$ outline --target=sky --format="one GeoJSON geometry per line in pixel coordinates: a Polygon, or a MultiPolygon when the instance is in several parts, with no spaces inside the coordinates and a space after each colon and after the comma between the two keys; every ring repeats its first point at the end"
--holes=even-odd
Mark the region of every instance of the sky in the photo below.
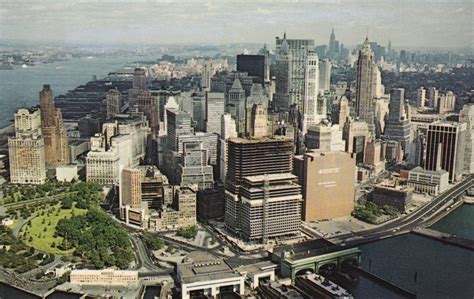
{"type": "Polygon", "coordinates": [[[46,0],[40,1],[0,0],[0,39],[43,42],[106,44],[143,44],[152,45],[201,43],[205,44],[264,43],[274,46],[274,38],[286,31],[288,38],[313,38],[317,44],[327,44],[332,27],[338,40],[349,46],[360,44],[368,33],[369,39],[386,45],[390,39],[394,48],[401,47],[427,48],[434,47],[473,48],[474,40],[473,1],[425,0],[349,0],[282,1],[274,0],[235,1],[157,0],[118,1],[46,0]]]}

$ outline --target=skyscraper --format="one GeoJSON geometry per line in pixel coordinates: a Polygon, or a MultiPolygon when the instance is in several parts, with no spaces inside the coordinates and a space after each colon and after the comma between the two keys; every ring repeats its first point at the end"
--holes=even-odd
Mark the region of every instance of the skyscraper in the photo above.
{"type": "Polygon", "coordinates": [[[356,165],[354,157],[351,154],[339,151],[328,151],[317,150],[313,152],[308,152],[301,156],[295,157],[295,173],[299,176],[299,181],[302,186],[304,200],[302,218],[306,221],[311,221],[336,218],[349,216],[354,208],[354,201],[355,193],[354,188],[356,181],[356,165]]]}
{"type": "Polygon", "coordinates": [[[417,105],[419,108],[423,108],[425,107],[426,95],[426,89],[422,86],[417,89],[417,105]]]}
{"type": "Polygon", "coordinates": [[[276,52],[276,60],[275,64],[276,72],[275,90],[273,108],[276,111],[288,111],[290,107],[290,100],[291,78],[291,55],[289,51],[289,47],[287,41],[283,40],[279,48],[276,52]]]}
{"type": "Polygon", "coordinates": [[[328,59],[324,59],[319,62],[319,89],[323,92],[329,91],[330,89],[330,82],[332,65],[330,61],[328,59]]]}
{"type": "Polygon", "coordinates": [[[116,89],[110,89],[107,93],[106,97],[107,115],[107,119],[114,118],[115,114],[119,114],[121,112],[122,102],[122,97],[120,91],[116,89]]]}
{"type": "MultiPolygon", "coordinates": [[[[306,65],[309,60],[307,56],[309,51],[314,49],[314,40],[304,39],[286,39],[286,32],[281,40],[278,36],[276,39],[276,49],[277,53],[282,47],[288,48],[288,58],[290,59],[289,66],[289,70],[290,74],[289,79],[290,80],[289,87],[290,105],[296,105],[301,110],[304,105],[306,81],[305,80],[306,65]]],[[[315,52],[310,60],[313,60],[316,55],[315,52]]]]}
{"type": "Polygon", "coordinates": [[[303,126],[301,129],[304,135],[310,126],[319,124],[321,120],[325,118],[326,116],[320,108],[318,99],[319,91],[319,60],[317,55],[313,50],[309,50],[306,55],[305,59],[304,70],[304,82],[303,107],[299,106],[301,111],[303,115],[303,126]]]}
{"type": "Polygon", "coordinates": [[[441,165],[441,168],[449,172],[449,179],[451,183],[461,179],[464,166],[464,161],[466,125],[465,123],[439,121],[433,123],[428,126],[427,140],[426,169],[429,170],[437,170],[437,164],[441,165]]]}
{"type": "Polygon", "coordinates": [[[213,171],[212,166],[208,165],[208,151],[203,146],[202,142],[197,142],[187,142],[183,143],[183,150],[179,167],[180,183],[181,187],[190,187],[195,184],[197,185],[199,190],[212,189],[214,183],[213,178],[213,171]]]}
{"type": "Polygon", "coordinates": [[[225,94],[220,92],[207,92],[206,95],[206,132],[210,132],[220,134],[221,132],[221,119],[225,112],[225,94]]]}
{"type": "Polygon", "coordinates": [[[465,143],[465,153],[464,160],[464,174],[470,174],[474,173],[474,103],[465,104],[460,112],[459,117],[459,121],[466,124],[465,143]]]}
{"type": "Polygon", "coordinates": [[[265,55],[258,55],[239,54],[237,57],[237,72],[247,72],[249,76],[253,76],[258,78],[258,83],[264,85],[265,81],[266,71],[266,66],[267,64],[265,55]]]}
{"type": "Polygon", "coordinates": [[[436,88],[437,87],[429,87],[428,90],[428,96],[430,107],[437,109],[438,105],[438,100],[439,96],[438,91],[436,88]]]}
{"type": "Polygon", "coordinates": [[[154,136],[158,135],[160,122],[159,115],[159,98],[153,95],[147,90],[139,90],[136,99],[136,106],[138,109],[138,111],[144,114],[148,122],[148,124],[151,129],[152,135],[154,136]]]}
{"type": "Polygon", "coordinates": [[[259,104],[254,104],[251,110],[250,130],[249,130],[251,138],[260,138],[265,137],[268,135],[267,128],[267,112],[263,105],[259,104]]]}
{"type": "Polygon", "coordinates": [[[49,168],[54,168],[59,165],[70,164],[70,152],[66,129],[64,127],[61,112],[55,108],[52,92],[49,85],[44,85],[42,90],[39,94],[40,100],[42,133],[44,141],[45,156],[46,166],[49,168]]]}
{"type": "Polygon", "coordinates": [[[390,139],[400,141],[402,145],[403,151],[408,151],[410,140],[411,142],[411,128],[409,114],[409,106],[405,103],[404,94],[404,88],[399,88],[391,91],[388,117],[386,121],[385,126],[384,136],[390,139]]]}
{"type": "Polygon", "coordinates": [[[360,51],[356,66],[356,96],[355,109],[356,114],[359,118],[359,120],[364,121],[368,124],[369,130],[372,136],[375,136],[374,114],[373,105],[372,81],[374,69],[376,67],[373,63],[373,53],[370,47],[368,38],[366,38],[360,51]]]}
{"type": "Polygon", "coordinates": [[[266,242],[268,238],[280,236],[297,234],[300,228],[301,208],[301,187],[296,183],[297,177],[291,174],[293,163],[293,142],[289,139],[283,137],[271,139],[267,138],[251,139],[232,138],[228,140],[226,190],[225,221],[226,227],[246,240],[266,242]]]}
{"type": "Polygon", "coordinates": [[[236,78],[233,83],[231,88],[228,93],[228,99],[227,108],[226,112],[230,113],[235,120],[237,127],[237,131],[242,134],[245,130],[246,106],[245,104],[246,100],[245,91],[242,87],[240,80],[236,78]]]}
{"type": "Polygon", "coordinates": [[[43,184],[46,180],[45,154],[45,150],[43,138],[41,134],[41,112],[37,109],[20,109],[14,114],[15,126],[15,136],[8,139],[9,160],[10,168],[10,181],[14,184],[43,184]]]}
{"type": "Polygon", "coordinates": [[[333,28],[331,32],[329,41],[328,50],[328,57],[331,58],[335,58],[336,54],[337,53],[339,52],[339,48],[338,44],[339,44],[335,37],[334,28],[333,28]]]}
{"type": "Polygon", "coordinates": [[[202,77],[201,82],[202,90],[205,91],[209,91],[211,87],[211,80],[214,74],[214,67],[213,67],[211,62],[206,62],[203,67],[202,73],[201,75],[202,77]]]}

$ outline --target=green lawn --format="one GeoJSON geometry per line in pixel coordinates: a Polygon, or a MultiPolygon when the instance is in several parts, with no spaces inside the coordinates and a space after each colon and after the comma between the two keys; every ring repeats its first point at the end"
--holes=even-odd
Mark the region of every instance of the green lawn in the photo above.
{"type": "Polygon", "coordinates": [[[21,233],[26,232],[25,236],[22,238],[27,246],[31,246],[41,251],[56,254],[63,254],[70,253],[74,250],[72,249],[65,251],[52,247],[53,241],[57,246],[62,243],[63,237],[54,237],[56,226],[59,220],[65,218],[71,218],[73,210],[75,215],[85,214],[87,210],[83,209],[78,209],[74,207],[71,209],[60,209],[58,205],[49,216],[46,214],[42,216],[38,216],[31,219],[31,224],[30,228],[26,223],[21,230],[21,233]],[[57,216],[57,212],[58,208],[60,212],[57,216]],[[32,237],[32,241],[30,243],[30,237],[32,237]],[[44,231],[45,227],[47,231],[44,231]]]}

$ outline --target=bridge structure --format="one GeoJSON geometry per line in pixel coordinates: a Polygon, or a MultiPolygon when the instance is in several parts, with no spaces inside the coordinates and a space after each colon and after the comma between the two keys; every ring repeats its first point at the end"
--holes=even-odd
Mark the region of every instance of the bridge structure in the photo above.
{"type": "Polygon", "coordinates": [[[356,247],[348,248],[337,246],[333,246],[324,250],[308,251],[295,254],[291,252],[284,252],[280,264],[281,276],[291,278],[293,282],[296,276],[307,272],[308,271],[315,273],[320,273],[321,270],[326,269],[341,269],[342,265],[346,263],[350,265],[354,265],[356,266],[360,265],[361,259],[361,250],[356,247]]]}

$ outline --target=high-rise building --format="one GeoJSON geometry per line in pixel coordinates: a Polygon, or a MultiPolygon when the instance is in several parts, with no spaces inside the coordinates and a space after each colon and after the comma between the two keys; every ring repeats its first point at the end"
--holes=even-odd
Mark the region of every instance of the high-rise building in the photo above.
{"type": "Polygon", "coordinates": [[[295,177],[291,175],[293,161],[293,144],[291,140],[284,137],[276,138],[247,139],[237,138],[228,139],[226,190],[226,206],[225,221],[227,228],[248,240],[261,240],[266,243],[267,238],[279,235],[298,234],[300,214],[299,209],[301,197],[300,188],[295,182],[295,177]],[[281,217],[281,213],[276,211],[283,211],[285,217],[281,217]],[[273,192],[280,189],[281,193],[273,192]]]}
{"type": "Polygon", "coordinates": [[[385,124],[384,136],[390,139],[400,141],[403,149],[405,152],[409,147],[411,140],[411,123],[409,115],[409,107],[404,98],[404,88],[399,88],[397,89],[393,89],[391,92],[388,117],[385,124]]]}
{"type": "Polygon", "coordinates": [[[322,119],[326,118],[326,112],[320,108],[320,102],[318,98],[319,92],[319,60],[317,54],[311,50],[308,50],[305,56],[304,73],[304,87],[303,100],[302,102],[303,106],[299,106],[301,111],[303,115],[303,124],[302,131],[304,135],[310,126],[316,125],[320,123],[322,119]]]}
{"type": "Polygon", "coordinates": [[[221,119],[225,112],[225,94],[221,92],[206,92],[206,132],[221,134],[221,119]]]}
{"type": "MultiPolygon", "coordinates": [[[[295,105],[301,109],[304,107],[306,82],[305,78],[307,67],[307,62],[317,60],[316,52],[312,54],[310,59],[307,57],[310,50],[314,50],[314,40],[304,39],[287,39],[285,33],[282,40],[276,36],[276,51],[279,52],[280,48],[287,48],[288,58],[290,59],[289,66],[289,95],[290,105],[295,105]]],[[[314,69],[313,65],[310,69],[314,69]]],[[[315,80],[319,81],[319,77],[315,80]]]]}
{"type": "Polygon", "coordinates": [[[149,129],[147,125],[146,118],[140,113],[122,117],[117,117],[109,121],[103,125],[103,133],[99,133],[91,138],[91,149],[87,155],[86,162],[86,177],[87,181],[94,182],[101,184],[118,184],[121,176],[121,169],[127,167],[136,167],[145,157],[146,145],[149,133],[149,129]]]}
{"type": "Polygon", "coordinates": [[[15,136],[8,139],[9,160],[10,168],[10,181],[14,184],[42,184],[46,181],[45,148],[43,138],[41,134],[41,112],[37,109],[20,109],[14,114],[15,128],[15,136]]]}
{"type": "Polygon", "coordinates": [[[331,72],[332,66],[331,62],[327,59],[323,59],[325,60],[320,60],[319,65],[319,90],[323,92],[330,91],[330,86],[331,72]]]}
{"type": "Polygon", "coordinates": [[[338,121],[338,122],[340,129],[343,129],[347,120],[347,119],[350,115],[350,108],[348,99],[344,96],[342,96],[339,102],[338,121]]]}
{"type": "Polygon", "coordinates": [[[426,95],[426,89],[422,86],[417,89],[417,105],[419,108],[423,108],[425,107],[426,95]]]}
{"type": "Polygon", "coordinates": [[[107,92],[106,99],[107,115],[107,119],[113,118],[115,115],[121,113],[122,102],[122,98],[121,93],[119,90],[115,89],[111,89],[107,92]]]}
{"type": "Polygon", "coordinates": [[[324,151],[344,151],[345,147],[342,137],[342,130],[340,130],[339,125],[324,124],[320,124],[309,128],[307,133],[305,137],[306,147],[308,149],[318,149],[324,151]]]}
{"type": "Polygon", "coordinates": [[[245,129],[246,111],[246,104],[245,106],[246,98],[245,92],[242,86],[240,81],[237,77],[233,83],[231,88],[228,93],[228,102],[226,106],[226,112],[230,113],[235,120],[237,127],[237,131],[240,133],[244,133],[245,129]]]}
{"type": "MultiPolygon", "coordinates": [[[[297,177],[290,173],[283,173],[281,174],[275,174],[248,176],[243,178],[238,197],[240,213],[240,228],[238,232],[245,240],[252,241],[260,241],[265,244],[268,239],[277,237],[280,238],[289,235],[297,235],[301,226],[301,203],[302,199],[301,190],[301,186],[297,184],[297,177]]],[[[230,226],[231,230],[235,227],[230,226]]]]}
{"type": "Polygon", "coordinates": [[[49,85],[44,85],[43,90],[39,92],[40,101],[42,134],[44,142],[44,146],[46,166],[49,168],[54,168],[60,165],[65,165],[70,163],[70,152],[66,129],[64,128],[62,116],[61,112],[55,108],[52,92],[49,85]]]}
{"type": "Polygon", "coordinates": [[[381,73],[379,69],[375,66],[372,71],[372,89],[371,87],[372,94],[372,98],[374,99],[378,99],[382,97],[384,93],[384,88],[381,82],[381,73]]]}
{"type": "Polygon", "coordinates": [[[437,109],[438,105],[439,94],[437,89],[434,87],[429,87],[428,90],[428,96],[430,107],[437,109]]]}
{"type": "Polygon", "coordinates": [[[427,148],[425,168],[428,170],[438,170],[437,165],[439,164],[441,168],[449,172],[449,179],[451,183],[461,179],[464,166],[465,150],[465,145],[466,123],[449,122],[443,121],[439,121],[433,123],[428,126],[427,139],[427,148]]]}
{"type": "Polygon", "coordinates": [[[264,85],[265,81],[266,69],[267,65],[266,61],[266,57],[264,55],[260,55],[239,54],[237,57],[237,72],[247,72],[249,76],[253,76],[257,78],[256,82],[264,85]]]}
{"type": "Polygon", "coordinates": [[[195,131],[201,131],[201,132],[205,131],[206,111],[206,98],[205,94],[201,93],[194,93],[192,97],[192,115],[195,131]]]}
{"type": "Polygon", "coordinates": [[[474,103],[465,104],[460,112],[459,117],[459,122],[466,123],[465,144],[464,169],[464,174],[470,174],[474,173],[474,103]]]}
{"type": "Polygon", "coordinates": [[[227,170],[227,139],[237,137],[237,132],[235,122],[232,118],[230,114],[223,114],[221,120],[221,130],[219,142],[220,158],[219,164],[220,180],[225,183],[225,181],[227,170]]]}
{"type": "Polygon", "coordinates": [[[318,151],[309,152],[295,158],[295,172],[298,176],[303,192],[303,221],[314,221],[349,216],[354,208],[356,173],[355,160],[351,154],[339,151],[329,152],[316,150],[318,151]]]}
{"type": "Polygon", "coordinates": [[[137,95],[136,100],[136,106],[138,109],[138,111],[144,114],[148,122],[149,127],[151,128],[151,132],[153,136],[157,136],[159,132],[160,121],[159,114],[159,106],[160,106],[158,97],[154,96],[147,90],[140,90],[137,95]]]}
{"type": "Polygon", "coordinates": [[[279,48],[276,52],[275,73],[276,71],[275,90],[273,108],[276,111],[287,111],[290,107],[290,102],[291,76],[292,62],[291,55],[289,51],[289,47],[287,41],[283,40],[279,48]]]}
{"type": "Polygon", "coordinates": [[[203,69],[201,75],[202,76],[201,81],[201,86],[203,91],[209,91],[211,87],[211,79],[213,76],[215,72],[214,68],[211,62],[206,62],[203,67],[203,69]]]}
{"type": "Polygon", "coordinates": [[[438,113],[443,114],[449,112],[453,112],[455,111],[456,101],[456,97],[452,91],[448,91],[447,93],[439,97],[437,109],[438,109],[438,113]]]}
{"type": "Polygon", "coordinates": [[[138,67],[134,69],[132,87],[133,89],[142,90],[146,90],[147,88],[147,84],[146,71],[144,68],[140,68],[138,67]]]}
{"type": "Polygon", "coordinates": [[[167,117],[167,146],[169,150],[177,151],[178,147],[178,137],[181,135],[193,134],[193,130],[191,124],[191,116],[187,113],[180,110],[174,109],[167,109],[166,113],[167,117]]]}
{"type": "Polygon", "coordinates": [[[212,166],[208,165],[208,154],[207,150],[203,148],[202,142],[185,142],[183,145],[183,152],[181,156],[181,162],[179,166],[180,184],[183,187],[189,187],[196,184],[199,190],[211,189],[214,185],[213,176],[213,171],[212,166]]]}
{"type": "Polygon", "coordinates": [[[355,109],[356,115],[361,121],[365,121],[368,125],[369,131],[373,137],[375,135],[374,114],[372,86],[373,74],[376,67],[373,62],[373,54],[367,37],[360,51],[356,65],[356,96],[355,109]]]}
{"type": "Polygon", "coordinates": [[[263,106],[263,105],[258,104],[254,104],[251,111],[250,130],[249,130],[251,138],[260,138],[265,137],[268,135],[267,126],[267,111],[263,106]]]}
{"type": "Polygon", "coordinates": [[[334,29],[332,29],[330,36],[328,48],[328,57],[332,59],[337,58],[340,49],[339,48],[339,41],[337,41],[335,36],[334,29]]]}
{"type": "Polygon", "coordinates": [[[125,206],[129,206],[134,209],[141,209],[141,171],[137,168],[131,168],[127,167],[122,170],[121,174],[120,189],[120,207],[125,206]]]}

